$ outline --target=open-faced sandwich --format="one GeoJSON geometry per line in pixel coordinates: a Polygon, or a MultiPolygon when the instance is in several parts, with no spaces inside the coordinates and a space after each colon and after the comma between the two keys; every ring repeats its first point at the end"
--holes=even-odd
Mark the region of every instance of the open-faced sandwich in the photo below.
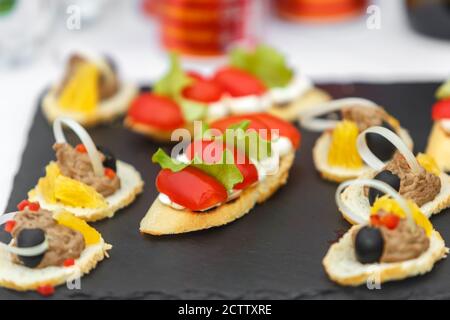
{"type": "Polygon", "coordinates": [[[304,75],[290,68],[286,65],[284,57],[273,49],[266,46],[259,46],[253,51],[238,49],[231,52],[229,64],[221,67],[208,77],[195,72],[184,71],[176,55],[171,54],[171,66],[169,70],[154,86],[152,91],[140,94],[132,103],[125,120],[125,125],[136,132],[146,135],[156,140],[169,142],[174,129],[183,128],[192,131],[192,121],[199,120],[210,122],[227,116],[253,113],[268,112],[286,120],[293,121],[298,118],[300,112],[308,109],[322,102],[329,100],[329,96],[321,90],[314,87],[311,81],[304,75]]]}
{"type": "Polygon", "coordinates": [[[51,123],[57,118],[63,116],[73,119],[85,126],[90,126],[105,122],[108,122],[124,114],[127,110],[131,101],[134,97],[138,90],[136,86],[132,84],[122,82],[119,77],[116,65],[110,57],[98,55],[86,50],[73,53],[68,60],[62,79],[51,88],[43,99],[42,104],[43,112],[51,123]]]}
{"type": "MultiPolygon", "coordinates": [[[[303,114],[300,120],[302,127],[310,130],[323,132],[316,142],[313,151],[313,158],[315,166],[323,178],[331,181],[340,182],[358,177],[368,169],[364,164],[362,159],[357,150],[356,141],[359,133],[372,126],[382,126],[399,135],[411,150],[413,146],[413,142],[407,131],[401,127],[397,119],[388,114],[383,108],[372,101],[360,98],[344,98],[321,104],[303,114]]],[[[376,156],[384,161],[390,160],[394,154],[395,150],[391,144],[383,138],[375,134],[368,134],[366,137],[368,146],[376,156]]]]}
{"type": "Polygon", "coordinates": [[[300,133],[289,123],[270,115],[259,113],[225,118],[212,123],[201,138],[193,141],[179,153],[175,153],[171,158],[160,149],[152,158],[153,162],[158,163],[162,168],[156,179],[156,187],[160,193],[151,206],[140,225],[140,232],[157,235],[175,234],[205,229],[226,224],[235,220],[246,214],[258,203],[264,202],[287,181],[289,170],[293,163],[295,152],[300,143],[300,133]]]}
{"type": "Polygon", "coordinates": [[[38,202],[31,202],[24,200],[18,206],[19,211],[0,215],[0,224],[5,225],[5,231],[11,234],[12,239],[8,245],[1,243],[0,248],[0,286],[20,291],[35,290],[45,296],[53,294],[55,286],[71,281],[75,281],[95,268],[98,262],[108,257],[107,252],[112,247],[104,241],[101,234],[82,220],[65,211],[53,212],[41,208],[38,202]]]}
{"type": "Polygon", "coordinates": [[[355,286],[363,284],[374,285],[393,280],[398,280],[423,274],[430,271],[438,260],[445,258],[448,252],[443,239],[417,205],[412,201],[406,199],[400,195],[391,187],[385,183],[377,180],[362,179],[344,182],[340,185],[336,193],[337,205],[346,211],[352,212],[352,216],[365,216],[370,218],[364,223],[354,226],[336,243],[331,246],[323,261],[324,268],[330,279],[342,285],[355,286]],[[342,201],[340,194],[344,189],[354,187],[364,188],[369,187],[386,195],[377,198],[372,206],[360,208],[352,208],[342,201]]]}
{"type": "Polygon", "coordinates": [[[428,140],[428,144],[426,149],[426,153],[434,158],[440,169],[446,172],[450,172],[450,80],[440,86],[436,93],[436,98],[439,100],[433,105],[432,112],[432,118],[434,122],[433,127],[428,140]]]}
{"type": "Polygon", "coordinates": [[[35,188],[29,192],[29,200],[33,202],[39,202],[42,208],[51,211],[59,211],[64,210],[86,221],[93,221],[113,216],[116,211],[130,204],[138,194],[142,192],[143,182],[139,173],[131,165],[116,159],[112,152],[105,148],[96,146],[89,135],[83,127],[73,120],[65,118],[59,118],[54,121],[53,128],[56,142],[53,147],[57,159],[47,164],[45,177],[41,178],[35,188]],[[70,127],[77,135],[82,143],[73,148],[65,139],[63,125],[70,127]]]}
{"type": "MultiPolygon", "coordinates": [[[[359,178],[369,178],[387,183],[402,196],[416,204],[427,218],[450,206],[450,177],[439,169],[432,157],[420,153],[416,158],[399,136],[395,135],[392,131],[382,127],[372,127],[359,134],[357,141],[358,153],[370,168],[359,178]],[[386,163],[381,160],[372,152],[367,143],[368,134],[377,135],[390,142],[393,147],[397,149],[393,158],[386,163]]],[[[380,194],[377,190],[354,184],[348,187],[340,196],[346,207],[339,207],[344,217],[351,223],[365,223],[369,220],[369,216],[364,214],[375,202],[380,194]],[[344,208],[350,208],[349,212],[344,208]]]]}

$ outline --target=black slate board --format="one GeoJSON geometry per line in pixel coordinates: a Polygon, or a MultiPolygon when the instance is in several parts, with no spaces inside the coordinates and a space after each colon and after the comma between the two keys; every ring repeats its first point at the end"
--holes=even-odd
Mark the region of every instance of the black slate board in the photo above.
{"type": "MultiPolygon", "coordinates": [[[[64,285],[58,288],[53,298],[71,299],[78,298],[212,299],[238,299],[245,298],[268,299],[348,299],[361,298],[365,299],[424,298],[431,299],[450,298],[450,262],[444,261],[437,264],[432,272],[425,275],[399,282],[382,284],[382,290],[368,290],[365,286],[357,288],[341,288],[328,280],[321,265],[322,258],[339,232],[347,230],[349,226],[337,212],[334,200],[335,184],[323,182],[313,168],[311,150],[318,133],[303,132],[303,142],[291,171],[288,184],[263,205],[259,205],[243,218],[223,227],[183,235],[160,237],[142,236],[138,230],[139,223],[157,194],[154,181],[159,168],[150,161],[151,154],[157,150],[158,145],[126,130],[118,122],[110,126],[104,126],[89,130],[96,144],[108,146],[119,158],[134,165],[141,173],[146,183],[144,193],[129,207],[116,214],[115,218],[95,223],[105,239],[114,246],[110,259],[103,262],[89,275],[81,279],[81,290],[68,290],[64,285]]],[[[418,151],[424,149],[431,124],[430,111],[437,83],[374,85],[366,84],[323,85],[334,97],[359,96],[375,100],[401,121],[404,127],[410,130],[418,151]]],[[[19,172],[16,176],[7,210],[11,212],[43,173],[45,165],[54,157],[51,147],[54,141],[51,129],[41,112],[37,110],[29,135],[19,172]]],[[[446,241],[450,244],[450,217],[447,212],[432,219],[446,241]]],[[[0,299],[42,298],[34,292],[23,293],[0,289],[0,299]]]]}

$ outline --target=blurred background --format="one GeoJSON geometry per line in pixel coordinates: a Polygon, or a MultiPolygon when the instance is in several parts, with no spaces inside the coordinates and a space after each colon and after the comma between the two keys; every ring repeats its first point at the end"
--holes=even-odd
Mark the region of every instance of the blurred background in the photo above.
{"type": "Polygon", "coordinates": [[[148,85],[163,73],[167,65],[166,54],[169,49],[183,54],[183,63],[206,73],[224,62],[226,51],[237,44],[251,45],[264,41],[285,53],[291,64],[318,82],[349,82],[442,81],[450,76],[450,0],[32,0],[0,0],[0,141],[5,155],[0,162],[0,179],[4,182],[0,188],[0,205],[5,205],[39,96],[50,84],[61,76],[67,54],[74,48],[87,48],[108,54],[115,59],[123,78],[148,85]]]}

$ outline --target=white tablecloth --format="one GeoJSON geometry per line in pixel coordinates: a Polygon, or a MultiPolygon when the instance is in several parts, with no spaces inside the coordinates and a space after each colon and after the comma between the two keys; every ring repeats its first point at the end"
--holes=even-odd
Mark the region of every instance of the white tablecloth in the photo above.
{"type": "MultiPolygon", "coordinates": [[[[366,26],[367,16],[345,23],[325,26],[313,25],[297,25],[269,18],[265,26],[265,40],[285,52],[292,63],[315,80],[320,81],[358,81],[381,82],[434,80],[441,81],[450,75],[450,43],[423,37],[412,32],[406,23],[402,8],[402,1],[380,0],[375,2],[381,8],[381,30],[369,30],[366,26]]],[[[4,207],[10,192],[14,175],[18,168],[21,155],[38,96],[49,83],[60,76],[61,69],[60,58],[67,48],[81,44],[109,53],[117,59],[123,77],[136,82],[150,82],[162,74],[166,66],[165,54],[158,45],[157,27],[155,23],[140,15],[134,2],[116,0],[98,23],[92,26],[84,26],[78,31],[70,31],[65,28],[65,16],[58,17],[52,33],[39,54],[32,63],[13,70],[0,71],[0,142],[3,156],[0,161],[0,207],[4,207]]],[[[190,60],[185,62],[188,66],[208,70],[221,61],[203,62],[190,60]]]]}

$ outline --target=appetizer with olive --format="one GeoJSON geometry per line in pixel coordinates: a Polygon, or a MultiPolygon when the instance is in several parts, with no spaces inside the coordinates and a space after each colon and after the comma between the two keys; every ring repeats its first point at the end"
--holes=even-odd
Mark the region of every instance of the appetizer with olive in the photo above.
{"type": "Polygon", "coordinates": [[[54,121],[53,127],[56,143],[52,146],[56,156],[56,161],[51,161],[46,167],[46,177],[40,178],[36,187],[29,192],[29,200],[33,202],[39,202],[43,209],[54,211],[65,210],[86,221],[94,221],[113,216],[118,210],[130,204],[143,189],[143,182],[140,175],[133,166],[117,159],[106,147],[96,146],[86,130],[74,120],[65,118],[59,118],[54,121]],[[74,147],[67,142],[63,129],[63,124],[71,128],[82,142],[74,147]]]}
{"type": "MultiPolygon", "coordinates": [[[[409,149],[413,149],[413,142],[408,132],[400,126],[399,121],[387,113],[383,108],[372,101],[360,98],[346,98],[328,102],[317,106],[312,110],[303,114],[300,120],[301,126],[309,130],[323,132],[314,145],[313,154],[314,165],[324,179],[336,182],[340,182],[358,177],[368,169],[358,152],[356,142],[359,133],[372,126],[382,126],[399,135],[409,149]]],[[[368,134],[366,137],[368,146],[383,162],[392,159],[395,149],[382,138],[374,134],[368,134]]]]}
{"type": "Polygon", "coordinates": [[[446,257],[448,250],[441,236],[416,203],[403,197],[389,185],[379,180],[362,179],[344,182],[339,187],[336,193],[336,199],[341,211],[352,212],[353,217],[363,215],[369,217],[364,223],[354,226],[338,240],[338,242],[332,245],[323,260],[323,265],[327,274],[331,280],[345,286],[356,286],[371,283],[381,283],[420,275],[430,271],[436,262],[446,257]],[[340,196],[342,190],[357,186],[361,188],[370,187],[385,195],[379,197],[370,207],[356,208],[364,211],[362,214],[346,204],[340,196]]]}

